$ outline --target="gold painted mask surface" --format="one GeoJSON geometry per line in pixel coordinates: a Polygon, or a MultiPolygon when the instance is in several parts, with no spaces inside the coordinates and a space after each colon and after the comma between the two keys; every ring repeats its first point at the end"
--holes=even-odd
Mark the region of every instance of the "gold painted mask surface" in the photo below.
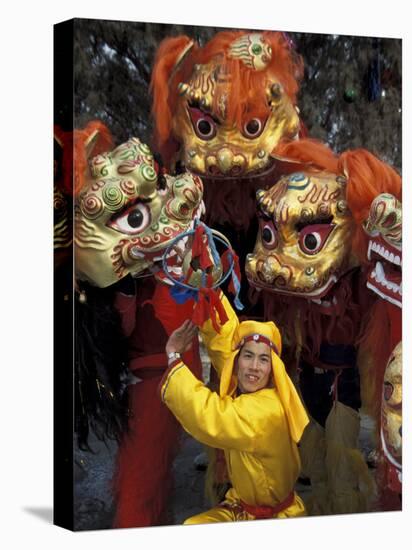
{"type": "Polygon", "coordinates": [[[298,172],[281,178],[278,183],[267,191],[258,191],[257,195],[259,224],[259,231],[253,254],[248,255],[246,263],[246,273],[249,281],[252,286],[273,292],[298,296],[318,301],[325,296],[349,267],[353,221],[345,199],[346,178],[325,172],[313,173],[298,172]]]}
{"type": "MultiPolygon", "coordinates": [[[[291,139],[297,136],[299,129],[299,119],[296,109],[277,78],[269,72],[265,81],[266,109],[264,114],[251,116],[245,115],[240,126],[228,121],[228,98],[230,94],[231,76],[216,58],[205,64],[196,64],[188,79],[178,84],[179,98],[173,122],[173,132],[183,146],[180,160],[190,171],[207,178],[240,180],[255,177],[262,179],[269,176],[275,167],[271,153],[283,138],[291,139]]],[[[229,54],[230,58],[239,59],[252,71],[264,71],[271,57],[271,47],[258,32],[241,36],[232,43],[229,54]]]]}
{"type": "Polygon", "coordinates": [[[399,342],[393,351],[389,359],[385,372],[384,377],[382,401],[381,424],[381,436],[384,453],[387,460],[396,468],[399,473],[402,471],[402,342],[399,342]]]}
{"type": "Polygon", "coordinates": [[[76,276],[99,287],[107,287],[128,274],[136,275],[153,266],[173,238],[192,227],[195,218],[201,212],[203,187],[200,178],[185,173],[175,177],[165,176],[161,183],[155,168],[153,156],[149,148],[137,139],[133,138],[112,151],[93,158],[90,163],[90,173],[85,186],[76,199],[74,231],[75,239],[75,258],[76,276]]]}
{"type": "Polygon", "coordinates": [[[377,196],[371,204],[369,215],[363,226],[365,231],[369,238],[367,258],[372,264],[368,274],[367,286],[382,298],[401,308],[402,303],[402,204],[393,195],[384,193],[377,196]]]}

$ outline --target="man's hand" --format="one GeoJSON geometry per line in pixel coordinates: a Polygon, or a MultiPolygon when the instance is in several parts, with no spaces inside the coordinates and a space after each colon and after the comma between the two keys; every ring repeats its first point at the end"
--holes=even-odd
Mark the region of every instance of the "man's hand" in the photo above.
{"type": "Polygon", "coordinates": [[[186,320],[183,324],[172,333],[167,341],[165,350],[167,354],[172,352],[176,352],[181,354],[189,350],[192,346],[192,341],[198,330],[197,326],[190,320],[186,320]]]}

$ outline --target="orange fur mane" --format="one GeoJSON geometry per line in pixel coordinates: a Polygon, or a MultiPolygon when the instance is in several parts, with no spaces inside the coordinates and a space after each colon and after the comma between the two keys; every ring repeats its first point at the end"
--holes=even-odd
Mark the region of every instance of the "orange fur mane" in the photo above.
{"type": "Polygon", "coordinates": [[[401,201],[401,177],[392,167],[382,161],[365,149],[357,149],[347,151],[338,156],[326,145],[314,139],[303,139],[286,143],[280,143],[276,150],[276,154],[294,161],[298,161],[305,165],[305,170],[324,170],[346,176],[347,182],[346,199],[356,225],[352,243],[352,250],[361,263],[365,263],[366,255],[367,237],[363,231],[362,224],[367,218],[372,201],[381,193],[390,193],[401,201]]]}
{"type": "Polygon", "coordinates": [[[62,185],[64,192],[69,195],[76,196],[80,192],[84,185],[88,166],[88,160],[92,157],[107,151],[113,148],[113,139],[109,130],[101,121],[90,121],[84,129],[76,129],[73,131],[64,131],[58,126],[54,126],[54,133],[63,150],[62,157],[62,170],[63,178],[62,185]],[[95,138],[88,148],[88,140],[97,132],[95,138]]]}
{"type": "MultiPolygon", "coordinates": [[[[218,60],[222,71],[231,75],[228,99],[227,121],[241,126],[242,120],[245,116],[261,116],[269,112],[266,94],[266,85],[271,75],[276,77],[293,103],[295,103],[300,81],[303,75],[303,59],[292,50],[281,32],[264,32],[263,37],[272,49],[272,58],[266,69],[259,71],[250,70],[241,60],[229,58],[229,48],[233,41],[245,34],[245,31],[223,31],[216,35],[202,48],[195,45],[178,66],[174,66],[181,51],[190,44],[191,40],[186,36],[166,39],[160,45],[157,52],[152,73],[151,88],[153,95],[152,113],[155,119],[157,148],[163,153],[172,139],[172,120],[178,98],[178,84],[185,81],[189,78],[195,64],[205,64],[214,59],[218,60]]],[[[214,101],[218,101],[219,93],[227,90],[220,89],[214,101]]]]}

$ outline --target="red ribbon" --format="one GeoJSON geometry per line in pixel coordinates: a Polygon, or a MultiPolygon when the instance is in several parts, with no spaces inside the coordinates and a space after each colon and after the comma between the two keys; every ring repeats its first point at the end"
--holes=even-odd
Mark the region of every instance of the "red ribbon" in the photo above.
{"type": "Polygon", "coordinates": [[[215,331],[220,333],[220,327],[217,321],[217,314],[220,320],[220,325],[224,325],[228,321],[228,317],[216,291],[216,290],[209,288],[199,289],[199,298],[194,308],[192,319],[193,323],[199,326],[203,325],[210,317],[215,331]]]}
{"type": "Polygon", "coordinates": [[[199,224],[195,230],[193,242],[192,247],[192,260],[198,257],[199,261],[199,265],[200,269],[205,270],[208,268],[213,266],[213,262],[208,251],[207,246],[204,239],[205,231],[203,225],[199,224]]]}
{"type": "Polygon", "coordinates": [[[230,266],[229,253],[232,252],[230,249],[228,249],[222,254],[221,258],[222,268],[224,272],[227,272],[230,266]]]}

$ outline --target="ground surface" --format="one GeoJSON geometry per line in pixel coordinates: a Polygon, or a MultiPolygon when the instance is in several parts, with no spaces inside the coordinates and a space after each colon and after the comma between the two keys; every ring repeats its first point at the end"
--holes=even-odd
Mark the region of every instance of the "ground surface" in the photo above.
{"type": "MultiPolygon", "coordinates": [[[[100,442],[94,441],[95,454],[76,451],[75,500],[76,498],[75,515],[77,529],[101,529],[110,528],[114,512],[114,505],[112,497],[110,483],[113,470],[116,448],[114,444],[108,447],[100,442]]],[[[188,517],[207,509],[210,505],[204,495],[205,471],[197,469],[195,462],[204,451],[203,446],[186,434],[182,433],[182,442],[180,451],[175,460],[173,467],[175,483],[175,488],[170,501],[170,515],[173,519],[173,524],[180,524],[188,517]]],[[[366,457],[371,449],[371,436],[372,424],[366,417],[362,417],[360,441],[360,447],[366,457]]],[[[310,493],[310,486],[299,484],[295,487],[304,500],[310,493]]]]}

